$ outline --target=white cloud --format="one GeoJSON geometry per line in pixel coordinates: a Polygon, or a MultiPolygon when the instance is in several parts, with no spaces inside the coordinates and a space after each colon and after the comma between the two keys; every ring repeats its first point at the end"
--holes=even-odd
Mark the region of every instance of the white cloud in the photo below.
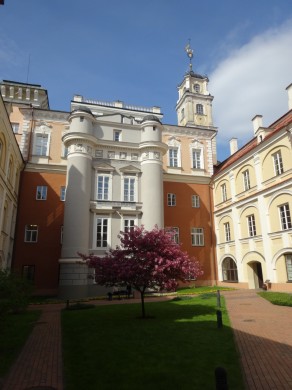
{"type": "Polygon", "coordinates": [[[213,106],[214,120],[214,125],[218,127],[218,146],[226,144],[226,141],[234,137],[238,138],[240,146],[253,137],[253,130],[251,120],[256,114],[263,115],[263,125],[267,126],[288,110],[288,100],[286,88],[292,81],[292,25],[291,20],[278,28],[269,30],[253,38],[250,42],[239,48],[230,52],[228,57],[218,65],[210,77],[210,84],[209,88],[214,98],[213,106]]]}

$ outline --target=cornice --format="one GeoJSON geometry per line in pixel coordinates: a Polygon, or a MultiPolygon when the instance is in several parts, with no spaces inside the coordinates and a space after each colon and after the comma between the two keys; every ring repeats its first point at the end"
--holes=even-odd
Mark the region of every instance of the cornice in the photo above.
{"type": "Polygon", "coordinates": [[[163,173],[163,181],[166,182],[189,183],[187,184],[204,184],[209,185],[211,181],[211,177],[201,176],[195,176],[189,175],[175,174],[163,173]]]}

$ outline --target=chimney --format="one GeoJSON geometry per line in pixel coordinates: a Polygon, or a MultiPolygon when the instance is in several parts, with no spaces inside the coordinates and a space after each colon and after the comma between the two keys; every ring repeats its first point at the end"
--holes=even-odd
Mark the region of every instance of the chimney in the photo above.
{"type": "Polygon", "coordinates": [[[286,89],[288,93],[288,109],[291,110],[292,108],[292,82],[286,89]]]}
{"type": "Polygon", "coordinates": [[[238,147],[238,142],[237,138],[233,138],[229,141],[230,147],[230,155],[233,155],[236,151],[237,153],[238,147]]]}
{"type": "Polygon", "coordinates": [[[257,130],[261,127],[263,127],[262,115],[256,115],[252,120],[253,124],[254,134],[256,134],[257,130]]]}

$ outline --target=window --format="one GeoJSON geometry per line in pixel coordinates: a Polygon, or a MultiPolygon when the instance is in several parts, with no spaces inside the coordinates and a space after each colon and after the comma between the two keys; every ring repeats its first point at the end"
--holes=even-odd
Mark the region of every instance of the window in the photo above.
{"type": "Polygon", "coordinates": [[[36,199],[39,200],[46,200],[47,198],[47,186],[37,186],[36,195],[36,199]]]}
{"type": "Polygon", "coordinates": [[[97,218],[97,226],[96,243],[96,247],[100,248],[104,248],[108,246],[108,219],[106,218],[97,218]]]}
{"type": "Polygon", "coordinates": [[[284,172],[282,158],[281,153],[282,152],[278,151],[271,156],[273,156],[274,166],[274,170],[276,175],[279,175],[283,173],[284,172]]]}
{"type": "Polygon", "coordinates": [[[199,208],[200,206],[200,197],[197,195],[192,195],[192,207],[195,208],[199,208]]]}
{"type": "Polygon", "coordinates": [[[167,196],[167,205],[170,206],[176,206],[176,195],[172,193],[168,193],[167,196]]]}
{"type": "Polygon", "coordinates": [[[60,189],[60,199],[61,201],[65,201],[66,195],[66,188],[65,186],[61,186],[60,189]]]}
{"type": "Polygon", "coordinates": [[[202,168],[201,159],[201,149],[192,149],[192,160],[193,168],[197,169],[201,169],[202,168]]]}
{"type": "Polygon", "coordinates": [[[133,230],[135,225],[135,220],[133,219],[124,219],[124,231],[127,232],[133,230]]]}
{"type": "Polygon", "coordinates": [[[25,237],[24,241],[27,242],[37,242],[38,236],[38,226],[36,225],[26,225],[25,228],[25,237]]]}
{"type": "Polygon", "coordinates": [[[203,115],[204,113],[203,105],[201,104],[196,104],[196,113],[200,115],[203,115]]]}
{"type": "Polygon", "coordinates": [[[19,130],[19,123],[13,123],[12,121],[11,125],[12,125],[13,132],[16,134],[18,134],[19,130]]]}
{"type": "Polygon", "coordinates": [[[197,93],[201,92],[200,91],[200,85],[196,83],[195,85],[194,83],[194,91],[197,93]]]}
{"type": "Polygon", "coordinates": [[[231,241],[231,237],[230,226],[229,222],[225,223],[224,222],[225,237],[225,241],[227,242],[231,241]]]}
{"type": "Polygon", "coordinates": [[[279,206],[280,218],[282,230],[284,230],[291,229],[292,227],[291,217],[289,205],[288,203],[279,206]]]}
{"type": "Polygon", "coordinates": [[[170,148],[169,151],[169,166],[172,167],[178,167],[178,149],[176,148],[170,148]]]}
{"type": "Polygon", "coordinates": [[[247,215],[248,228],[248,232],[250,237],[256,236],[256,231],[255,218],[253,214],[248,216],[247,215]]]}
{"type": "Polygon", "coordinates": [[[226,201],[227,199],[227,188],[225,183],[221,185],[221,190],[222,202],[226,201]]]}
{"type": "Polygon", "coordinates": [[[243,173],[243,181],[244,189],[245,191],[250,189],[250,181],[249,170],[245,170],[243,173]]]}
{"type": "Polygon", "coordinates": [[[286,256],[285,254],[285,260],[286,264],[287,274],[288,281],[292,281],[292,256],[291,254],[287,254],[286,256]]]}
{"type": "Polygon", "coordinates": [[[130,178],[131,177],[125,177],[124,180],[124,201],[129,202],[134,202],[135,192],[135,179],[134,177],[130,178]]]}
{"type": "Polygon", "coordinates": [[[31,282],[35,281],[34,280],[35,270],[35,266],[33,265],[24,265],[22,270],[22,274],[25,279],[31,282]]]}
{"type": "Polygon", "coordinates": [[[192,246],[204,246],[204,232],[203,228],[192,228],[191,232],[192,246]]]}
{"type": "Polygon", "coordinates": [[[48,144],[49,136],[48,134],[36,133],[35,136],[35,155],[40,156],[47,156],[48,154],[48,144]]]}
{"type": "Polygon", "coordinates": [[[179,244],[179,229],[178,227],[174,227],[171,229],[175,232],[174,233],[173,239],[176,244],[179,244]]]}
{"type": "Polygon", "coordinates": [[[66,147],[63,143],[62,146],[62,150],[61,154],[62,152],[61,157],[63,158],[67,158],[68,154],[68,147],[66,147]]]}
{"type": "Polygon", "coordinates": [[[114,135],[113,140],[117,142],[121,141],[121,131],[117,130],[114,130],[114,135]]]}
{"type": "Polygon", "coordinates": [[[233,259],[228,257],[229,258],[224,259],[222,265],[223,281],[236,282],[238,282],[238,277],[237,266],[234,260],[233,259]]]}
{"type": "Polygon", "coordinates": [[[98,181],[97,198],[99,200],[109,200],[109,176],[101,175],[99,176],[98,177],[98,181]]]}

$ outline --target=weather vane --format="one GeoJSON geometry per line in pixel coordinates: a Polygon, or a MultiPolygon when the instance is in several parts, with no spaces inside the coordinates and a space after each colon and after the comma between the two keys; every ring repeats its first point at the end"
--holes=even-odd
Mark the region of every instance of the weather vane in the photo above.
{"type": "Polygon", "coordinates": [[[190,72],[192,69],[192,63],[193,53],[193,49],[191,49],[190,44],[190,38],[189,41],[187,45],[185,46],[185,50],[189,59],[190,63],[189,62],[190,72]]]}

